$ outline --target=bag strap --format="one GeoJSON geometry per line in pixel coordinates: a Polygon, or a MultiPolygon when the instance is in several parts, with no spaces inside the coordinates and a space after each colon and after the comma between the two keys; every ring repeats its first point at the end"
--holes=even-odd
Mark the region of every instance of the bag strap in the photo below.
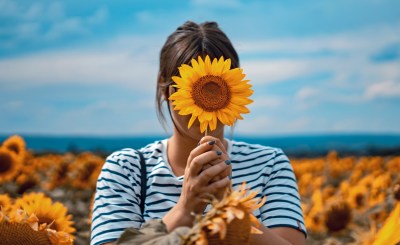
{"type": "Polygon", "coordinates": [[[144,157],[141,151],[137,150],[138,154],[140,158],[141,174],[141,194],[140,198],[141,200],[140,204],[140,208],[142,215],[144,215],[144,211],[146,195],[147,185],[147,176],[146,165],[144,157]]]}

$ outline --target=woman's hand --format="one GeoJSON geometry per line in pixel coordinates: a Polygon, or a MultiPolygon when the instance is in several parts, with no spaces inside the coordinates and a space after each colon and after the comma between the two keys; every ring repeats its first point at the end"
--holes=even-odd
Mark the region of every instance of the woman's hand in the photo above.
{"type": "Polygon", "coordinates": [[[191,212],[198,213],[202,213],[205,209],[208,203],[204,201],[212,196],[216,196],[221,189],[225,189],[230,183],[229,174],[230,176],[230,165],[226,163],[226,152],[222,144],[218,139],[210,137],[206,138],[204,137],[200,142],[199,146],[192,150],[189,156],[185,170],[182,194],[178,203],[182,202],[187,209],[191,212]]]}
{"type": "MultiPolygon", "coordinates": [[[[230,164],[231,164],[229,156],[223,143],[217,138],[210,136],[205,136],[200,140],[199,144],[203,144],[211,141],[215,141],[215,143],[213,146],[212,150],[214,150],[221,154],[220,157],[221,160],[225,161],[226,164],[230,167],[227,169],[219,175],[215,176],[211,181],[211,183],[227,177],[228,175],[228,178],[231,178],[232,172],[232,168],[230,164]]],[[[215,197],[221,200],[225,192],[226,188],[221,188],[217,190],[216,194],[214,194],[215,197]]],[[[210,163],[204,166],[202,170],[204,170],[203,171],[217,163],[215,162],[210,162],[210,163]]]]}
{"type": "Polygon", "coordinates": [[[184,180],[182,188],[182,193],[176,205],[171,209],[163,219],[169,231],[171,231],[179,226],[192,226],[194,218],[193,213],[200,214],[204,211],[207,205],[206,200],[211,196],[216,196],[220,194],[222,189],[223,191],[231,184],[230,177],[231,167],[228,160],[226,163],[226,152],[220,141],[214,138],[209,141],[203,138],[202,143],[192,150],[188,158],[184,176],[184,180]]]}

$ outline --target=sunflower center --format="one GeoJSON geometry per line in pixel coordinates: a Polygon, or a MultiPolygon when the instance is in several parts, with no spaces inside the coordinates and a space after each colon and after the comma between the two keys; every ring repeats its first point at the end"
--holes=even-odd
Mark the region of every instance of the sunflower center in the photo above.
{"type": "Polygon", "coordinates": [[[18,145],[16,144],[9,144],[7,148],[12,151],[16,153],[18,155],[20,153],[20,149],[18,145]]]}
{"type": "Polygon", "coordinates": [[[2,173],[7,172],[10,168],[11,170],[12,164],[12,160],[11,155],[7,154],[0,154],[0,173],[2,173]]]}
{"type": "Polygon", "coordinates": [[[87,180],[92,174],[95,170],[97,166],[98,165],[94,162],[89,162],[85,167],[82,172],[81,179],[82,180],[87,180]]]}
{"type": "Polygon", "coordinates": [[[364,195],[363,195],[360,193],[356,195],[355,200],[357,207],[359,207],[363,206],[364,202],[364,195]]]}
{"type": "Polygon", "coordinates": [[[200,107],[204,110],[210,112],[225,108],[229,104],[231,96],[230,90],[227,83],[221,77],[212,75],[207,75],[200,78],[193,86],[191,94],[193,98],[195,104],[200,107]]]}

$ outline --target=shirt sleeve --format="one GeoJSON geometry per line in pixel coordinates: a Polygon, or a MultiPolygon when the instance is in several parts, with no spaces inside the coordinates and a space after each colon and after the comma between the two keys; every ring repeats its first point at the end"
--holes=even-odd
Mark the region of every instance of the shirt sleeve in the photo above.
{"type": "Polygon", "coordinates": [[[268,163],[265,169],[266,173],[267,181],[263,191],[263,195],[266,196],[266,202],[260,209],[261,215],[261,219],[264,225],[270,228],[279,227],[289,227],[302,231],[306,237],[307,234],[303,216],[296,178],[289,160],[281,149],[277,149],[273,158],[268,163]]]}
{"type": "Polygon", "coordinates": [[[140,204],[140,170],[139,157],[135,150],[123,150],[114,153],[107,157],[106,161],[99,176],[97,183],[92,214],[91,235],[91,245],[97,245],[117,240],[122,232],[128,227],[139,228],[143,222],[139,204],[140,204]]]}

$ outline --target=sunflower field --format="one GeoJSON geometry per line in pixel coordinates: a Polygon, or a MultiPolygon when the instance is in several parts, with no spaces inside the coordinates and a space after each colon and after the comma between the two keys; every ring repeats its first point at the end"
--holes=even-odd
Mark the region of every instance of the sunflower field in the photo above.
{"type": "MultiPolygon", "coordinates": [[[[91,152],[52,154],[39,154],[28,150],[23,138],[15,134],[2,142],[0,148],[0,244],[89,244],[90,236],[91,210],[97,179],[106,157],[91,152]]],[[[308,232],[307,244],[381,244],[387,245],[400,243],[400,155],[383,156],[340,156],[332,150],[326,156],[313,158],[290,158],[297,179],[304,216],[308,232]]]]}

